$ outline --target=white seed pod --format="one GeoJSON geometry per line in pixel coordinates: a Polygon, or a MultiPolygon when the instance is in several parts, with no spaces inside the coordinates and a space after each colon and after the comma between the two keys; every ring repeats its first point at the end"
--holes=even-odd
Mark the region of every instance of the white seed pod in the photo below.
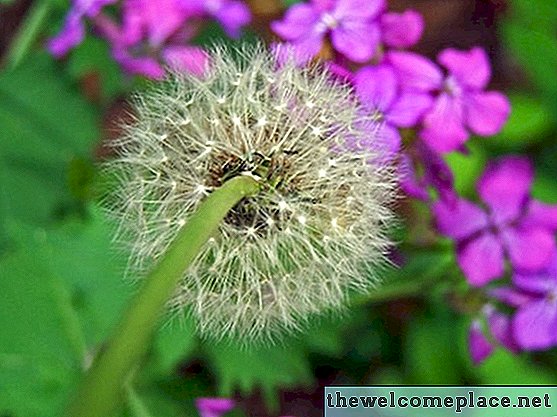
{"type": "Polygon", "coordinates": [[[166,249],[181,227],[209,193],[228,179],[238,175],[252,175],[262,183],[262,191],[257,195],[243,200],[231,211],[183,277],[170,304],[175,311],[186,311],[196,317],[200,334],[213,338],[236,337],[244,341],[273,340],[284,333],[298,329],[314,314],[342,310],[350,293],[371,291],[379,281],[377,275],[390,243],[385,233],[392,224],[391,206],[396,189],[393,171],[381,159],[380,150],[357,145],[373,142],[373,122],[366,119],[349,86],[335,82],[323,67],[298,68],[290,61],[278,67],[272,54],[260,46],[245,46],[233,52],[221,47],[213,48],[211,69],[203,79],[185,74],[175,74],[135,98],[135,121],[125,127],[123,137],[114,144],[118,156],[105,164],[105,169],[117,175],[117,185],[105,201],[109,213],[118,223],[117,241],[128,244],[131,253],[128,276],[143,277],[166,249]]]}

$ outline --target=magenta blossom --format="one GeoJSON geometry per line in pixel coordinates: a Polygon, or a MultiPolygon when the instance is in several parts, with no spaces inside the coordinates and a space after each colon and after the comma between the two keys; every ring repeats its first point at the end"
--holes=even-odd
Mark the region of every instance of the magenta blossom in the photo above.
{"type": "Polygon", "coordinates": [[[510,103],[502,93],[491,91],[484,91],[491,77],[491,71],[488,58],[484,50],[480,48],[474,48],[469,51],[446,49],[439,54],[438,60],[447,70],[446,77],[437,66],[425,58],[415,54],[404,52],[389,52],[386,57],[398,72],[406,87],[430,92],[436,96],[433,106],[425,115],[420,136],[433,150],[443,153],[459,150],[469,138],[470,132],[482,136],[489,136],[498,133],[510,115],[510,103]]]}
{"type": "Polygon", "coordinates": [[[195,402],[196,407],[199,413],[200,417],[221,417],[226,413],[230,411],[235,407],[235,403],[232,399],[224,398],[197,398],[195,402]]]}
{"type": "Polygon", "coordinates": [[[326,37],[329,36],[333,47],[352,61],[361,63],[370,60],[374,55],[381,40],[381,29],[379,19],[381,13],[385,7],[385,0],[312,0],[308,3],[302,3],[296,4],[289,8],[282,20],[273,22],[271,26],[274,32],[293,45],[297,61],[302,64],[318,54],[326,37]]]}
{"type": "Polygon", "coordinates": [[[366,67],[360,70],[354,77],[354,82],[357,94],[365,109],[375,117],[379,123],[379,129],[375,134],[391,155],[395,155],[400,150],[401,138],[398,128],[411,127],[416,124],[424,112],[430,107],[432,100],[430,94],[408,91],[401,91],[397,77],[393,69],[385,64],[374,67],[366,67]]]}
{"type": "Polygon", "coordinates": [[[457,244],[457,257],[458,263],[470,283],[475,286],[482,286],[503,275],[506,257],[515,270],[534,272],[546,267],[555,253],[555,241],[553,233],[557,230],[557,207],[545,205],[530,198],[529,191],[533,181],[533,169],[528,160],[520,157],[506,157],[490,164],[477,183],[477,190],[487,210],[465,199],[458,199],[452,204],[440,200],[433,205],[433,211],[438,228],[441,233],[455,240],[457,244]]]}
{"type": "Polygon", "coordinates": [[[383,43],[387,46],[393,48],[408,48],[414,46],[422,36],[425,24],[421,14],[413,10],[407,10],[400,14],[391,12],[383,14],[381,18],[381,28],[383,43]]]}
{"type": "Polygon", "coordinates": [[[128,73],[139,74],[156,79],[164,77],[164,64],[178,71],[185,71],[202,76],[208,64],[208,56],[201,48],[187,44],[196,33],[195,29],[190,26],[189,19],[191,14],[186,13],[177,0],[161,0],[154,2],[147,0],[126,0],[123,6],[123,22],[121,28],[104,16],[100,16],[96,19],[97,29],[111,42],[113,56],[128,73]]]}
{"type": "Polygon", "coordinates": [[[508,350],[513,353],[518,353],[521,349],[516,342],[514,338],[511,317],[497,310],[490,304],[486,304],[482,310],[482,319],[478,318],[473,321],[470,327],[468,337],[468,347],[472,361],[475,365],[479,364],[492,354],[496,346],[500,346],[508,350]],[[487,322],[487,327],[489,331],[489,338],[483,333],[482,324],[483,319],[487,322]]]}
{"type": "Polygon", "coordinates": [[[525,350],[542,350],[557,346],[557,256],[554,256],[551,263],[546,270],[535,274],[516,273],[513,277],[513,283],[516,291],[522,295],[522,300],[514,305],[518,308],[514,315],[512,324],[514,337],[518,345],[525,350]]]}
{"type": "Polygon", "coordinates": [[[401,178],[400,184],[402,189],[408,196],[427,202],[431,200],[429,189],[432,188],[445,203],[452,205],[456,200],[456,195],[454,189],[454,177],[450,168],[443,158],[438,154],[434,152],[425,144],[417,141],[411,149],[414,158],[411,158],[408,151],[402,155],[399,167],[401,178]],[[419,167],[420,175],[417,172],[419,167]]]}
{"type": "Polygon", "coordinates": [[[80,44],[83,40],[85,36],[85,27],[84,18],[93,18],[97,16],[103,7],[109,4],[115,3],[118,0],[74,0],[68,13],[62,30],[54,37],[48,41],[47,48],[54,56],[61,57],[68,53],[71,49],[80,44]]]}
{"type": "Polygon", "coordinates": [[[233,38],[238,38],[243,27],[250,23],[251,19],[251,13],[249,8],[243,1],[233,0],[179,0],[185,10],[189,11],[195,14],[199,17],[208,17],[213,18],[218,21],[228,35],[233,38]]]}

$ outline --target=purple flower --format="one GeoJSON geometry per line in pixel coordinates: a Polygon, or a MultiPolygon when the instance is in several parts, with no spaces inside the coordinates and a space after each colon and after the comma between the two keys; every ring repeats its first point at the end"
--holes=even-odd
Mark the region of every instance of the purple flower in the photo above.
{"type": "Polygon", "coordinates": [[[381,40],[381,32],[379,17],[385,6],[385,0],[312,0],[308,3],[296,4],[289,8],[282,20],[273,22],[271,27],[281,38],[292,43],[295,49],[297,61],[302,64],[318,54],[326,37],[329,36],[333,47],[352,61],[361,63],[370,60],[373,56],[381,40]]]}
{"type": "Polygon", "coordinates": [[[201,417],[220,417],[226,413],[230,411],[235,407],[235,403],[233,400],[226,398],[197,398],[195,402],[196,407],[201,417]]]}
{"type": "Polygon", "coordinates": [[[406,48],[414,46],[422,36],[424,28],[424,21],[421,14],[413,10],[407,10],[402,13],[386,13],[381,16],[381,28],[383,43],[389,47],[396,48],[406,48]]]}
{"type": "Polygon", "coordinates": [[[111,42],[113,57],[128,73],[139,74],[156,79],[161,79],[164,75],[163,63],[178,71],[185,71],[202,76],[208,64],[208,56],[201,48],[187,44],[197,31],[189,25],[189,19],[193,16],[184,10],[177,0],[161,0],[154,2],[147,0],[126,0],[123,6],[123,22],[121,28],[104,16],[98,16],[95,21],[98,30],[111,42]]]}
{"type": "Polygon", "coordinates": [[[557,225],[557,210],[555,206],[544,205],[531,199],[529,192],[533,179],[533,169],[528,160],[520,157],[506,157],[489,164],[477,184],[477,191],[487,210],[465,199],[458,199],[452,204],[440,200],[433,205],[433,211],[439,231],[457,242],[457,257],[458,263],[470,283],[475,286],[482,286],[502,275],[504,271],[504,261],[507,257],[515,270],[534,272],[547,266],[555,252],[555,242],[553,234],[557,225]],[[540,220],[545,214],[546,220],[540,220]]]}
{"type": "Polygon", "coordinates": [[[379,121],[379,130],[376,136],[388,151],[389,155],[394,155],[400,150],[401,138],[398,128],[414,126],[424,112],[430,107],[432,100],[430,94],[410,91],[401,91],[396,75],[393,69],[385,64],[374,67],[366,67],[362,69],[355,75],[354,82],[357,94],[364,107],[379,121]]]}
{"type": "Polygon", "coordinates": [[[484,361],[488,357],[491,355],[494,349],[492,343],[488,340],[483,331],[482,326],[480,321],[476,319],[472,323],[469,330],[468,337],[468,346],[471,358],[473,363],[477,365],[484,361]]]}
{"type": "Polygon", "coordinates": [[[554,256],[547,269],[536,274],[530,274],[516,273],[513,277],[513,283],[517,291],[523,294],[523,300],[516,305],[517,309],[513,318],[513,327],[514,337],[518,345],[525,350],[543,350],[557,345],[557,256],[554,256]]]}
{"type": "Polygon", "coordinates": [[[74,0],[68,13],[62,30],[54,37],[49,40],[47,44],[47,48],[55,57],[61,57],[68,53],[73,48],[78,45],[83,41],[85,34],[85,25],[83,20],[85,17],[92,18],[98,15],[103,7],[116,2],[116,0],[74,0]]]}
{"type": "Polygon", "coordinates": [[[450,205],[454,204],[456,197],[454,189],[454,176],[448,165],[438,153],[432,151],[426,144],[417,141],[402,157],[399,167],[401,176],[401,187],[405,193],[411,197],[427,202],[430,201],[429,188],[432,187],[438,194],[441,199],[450,205]],[[421,166],[422,175],[417,175],[417,163],[421,166]],[[413,163],[410,153],[411,151],[417,162],[413,163]]]}
{"type": "Polygon", "coordinates": [[[199,17],[203,17],[207,16],[216,19],[221,25],[229,36],[233,38],[238,38],[243,27],[250,23],[251,19],[251,13],[249,8],[244,2],[236,0],[180,0],[183,7],[187,10],[195,14],[199,17]]]}
{"type": "Polygon", "coordinates": [[[491,91],[484,91],[492,74],[487,55],[482,48],[474,48],[469,51],[461,51],[453,49],[446,49],[439,54],[438,60],[448,71],[445,77],[440,69],[430,61],[416,54],[405,52],[388,52],[387,58],[397,71],[405,87],[433,93],[436,97],[433,106],[425,115],[423,121],[423,128],[420,133],[421,138],[435,151],[443,153],[461,149],[470,136],[470,132],[482,136],[493,135],[501,129],[510,114],[510,105],[508,100],[502,93],[491,91]]]}
{"type": "Polygon", "coordinates": [[[473,320],[469,330],[468,341],[469,350],[472,361],[475,365],[479,364],[492,354],[495,346],[501,346],[513,353],[517,353],[521,350],[514,338],[511,318],[506,314],[501,313],[488,303],[481,311],[483,317],[473,320]],[[482,319],[486,321],[491,338],[486,337],[482,329],[482,319]]]}

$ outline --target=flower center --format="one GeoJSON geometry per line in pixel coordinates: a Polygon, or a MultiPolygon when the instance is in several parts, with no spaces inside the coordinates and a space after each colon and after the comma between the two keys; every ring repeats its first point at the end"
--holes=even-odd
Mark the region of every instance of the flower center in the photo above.
{"type": "Polygon", "coordinates": [[[445,79],[443,87],[443,91],[454,97],[459,97],[462,93],[462,89],[458,82],[451,76],[449,76],[445,79]]]}
{"type": "MultiPolygon", "coordinates": [[[[288,195],[297,192],[291,182],[287,185],[284,181],[289,165],[289,156],[293,151],[285,151],[280,154],[268,156],[258,152],[253,151],[241,157],[234,155],[221,154],[216,156],[211,163],[210,176],[207,180],[208,187],[218,187],[228,180],[236,176],[248,173],[263,179],[263,183],[269,192],[281,195],[288,195]]],[[[229,213],[224,220],[226,224],[233,227],[239,231],[245,232],[253,237],[264,236],[272,229],[282,230],[284,222],[292,217],[288,207],[281,204],[262,204],[252,198],[246,198],[238,203],[229,213]]]]}
{"type": "Polygon", "coordinates": [[[334,29],[338,27],[339,23],[338,19],[335,17],[330,13],[324,13],[321,18],[321,22],[329,29],[334,29]]]}

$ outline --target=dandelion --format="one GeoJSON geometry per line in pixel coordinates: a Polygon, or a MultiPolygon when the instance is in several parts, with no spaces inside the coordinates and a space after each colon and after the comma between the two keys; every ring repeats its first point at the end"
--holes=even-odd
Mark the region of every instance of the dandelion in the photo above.
{"type": "Polygon", "coordinates": [[[117,174],[117,186],[105,201],[109,213],[118,223],[118,241],[130,243],[129,276],[141,277],[156,263],[176,237],[181,226],[208,196],[232,178],[248,175],[259,183],[260,191],[235,205],[183,276],[169,306],[175,311],[188,310],[197,320],[200,334],[215,338],[235,336],[244,340],[272,340],[278,335],[298,329],[311,315],[342,309],[351,293],[370,291],[378,282],[377,271],[390,244],[386,234],[393,220],[390,209],[395,189],[393,170],[384,164],[375,165],[380,148],[360,145],[370,143],[369,123],[349,86],[336,83],[322,67],[298,68],[292,60],[278,67],[272,55],[259,46],[243,47],[234,54],[224,48],[216,48],[211,54],[211,67],[202,78],[183,73],[176,74],[135,99],[135,120],[116,144],[118,158],[106,163],[106,169],[117,174]]]}

